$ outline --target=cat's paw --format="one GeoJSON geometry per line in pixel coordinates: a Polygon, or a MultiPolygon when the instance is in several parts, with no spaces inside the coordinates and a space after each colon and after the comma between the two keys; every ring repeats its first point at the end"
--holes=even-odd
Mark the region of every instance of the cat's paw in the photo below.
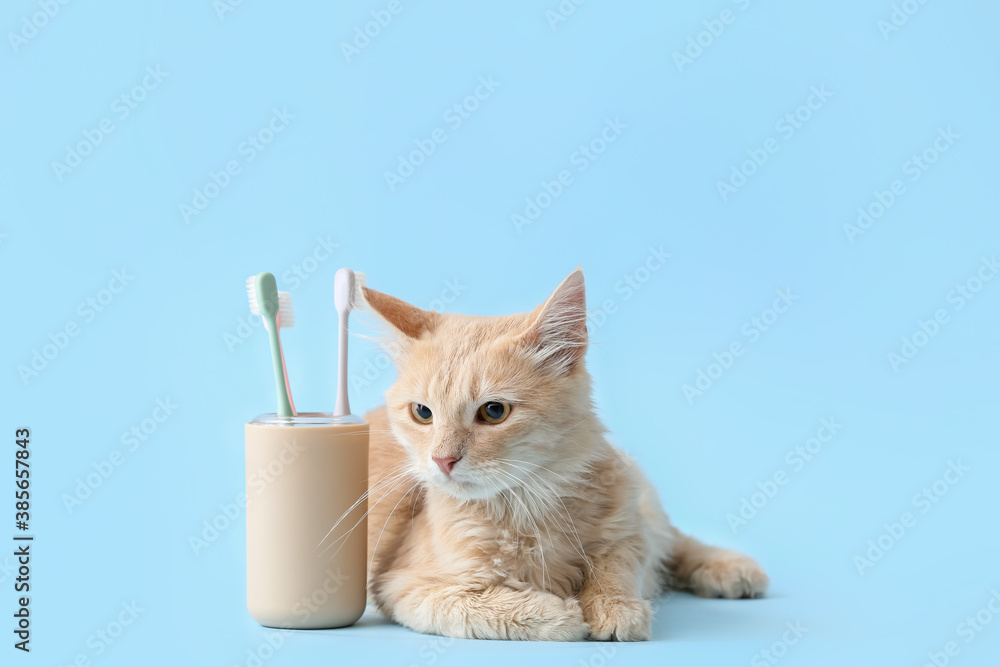
{"type": "Polygon", "coordinates": [[[652,610],[650,601],[644,599],[615,596],[597,596],[588,601],[584,609],[584,616],[590,627],[590,637],[595,640],[640,641],[648,640],[651,634],[652,610]]]}
{"type": "Polygon", "coordinates": [[[534,641],[579,641],[585,639],[590,632],[590,628],[584,618],[584,614],[578,601],[574,598],[564,599],[550,593],[532,592],[530,602],[520,610],[526,614],[518,619],[517,630],[510,638],[534,641]]]}
{"type": "Polygon", "coordinates": [[[758,563],[748,556],[735,552],[722,552],[708,559],[690,575],[690,587],[692,592],[701,597],[734,599],[763,597],[768,587],[769,579],[758,563]]]}

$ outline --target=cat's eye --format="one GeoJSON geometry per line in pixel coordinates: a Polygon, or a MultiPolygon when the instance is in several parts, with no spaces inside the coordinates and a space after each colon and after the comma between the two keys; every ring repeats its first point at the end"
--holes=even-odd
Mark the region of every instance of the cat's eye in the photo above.
{"type": "Polygon", "coordinates": [[[432,411],[426,405],[415,403],[411,403],[411,414],[417,422],[424,424],[432,423],[433,417],[432,411]]]}
{"type": "Polygon", "coordinates": [[[480,406],[478,413],[481,419],[490,424],[497,424],[502,422],[507,418],[511,411],[511,407],[509,403],[497,401],[490,401],[480,406]]]}

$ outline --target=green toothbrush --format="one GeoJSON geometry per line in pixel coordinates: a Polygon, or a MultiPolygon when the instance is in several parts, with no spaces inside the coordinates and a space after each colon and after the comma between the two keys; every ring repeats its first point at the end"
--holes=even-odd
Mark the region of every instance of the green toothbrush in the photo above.
{"type": "Polygon", "coordinates": [[[297,415],[291,396],[279,333],[279,329],[294,326],[294,313],[292,309],[291,296],[288,292],[278,292],[275,277],[269,272],[262,272],[247,279],[247,290],[251,312],[261,316],[269,336],[278,399],[277,414],[282,417],[291,417],[297,415]]]}

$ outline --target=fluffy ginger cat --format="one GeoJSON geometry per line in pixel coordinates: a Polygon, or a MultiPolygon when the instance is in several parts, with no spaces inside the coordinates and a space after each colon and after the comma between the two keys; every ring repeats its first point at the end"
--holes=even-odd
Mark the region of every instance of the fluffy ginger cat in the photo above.
{"type": "Polygon", "coordinates": [[[543,304],[528,313],[496,317],[469,316],[422,310],[386,294],[362,287],[365,303],[388,327],[398,378],[386,393],[386,405],[366,415],[371,427],[368,507],[369,599],[387,617],[418,632],[461,638],[529,640],[647,640],[651,632],[651,600],[670,586],[707,597],[748,598],[763,596],[769,580],[757,562],[742,554],[706,545],[677,531],[661,508],[655,490],[637,465],[607,441],[591,400],[591,380],[583,362],[588,343],[584,279],[580,268],[567,277],[543,304]]]}

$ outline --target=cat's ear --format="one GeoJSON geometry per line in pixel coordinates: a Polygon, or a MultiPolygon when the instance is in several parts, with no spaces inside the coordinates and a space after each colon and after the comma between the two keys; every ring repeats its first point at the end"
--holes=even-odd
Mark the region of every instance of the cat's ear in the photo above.
{"type": "Polygon", "coordinates": [[[433,330],[437,323],[439,316],[438,312],[423,310],[397,298],[363,286],[361,290],[367,305],[386,322],[398,332],[409,339],[418,339],[426,333],[433,330]]]}
{"type": "Polygon", "coordinates": [[[540,365],[560,375],[572,372],[584,358],[588,343],[585,286],[582,268],[578,268],[563,280],[547,300],[530,313],[528,329],[519,336],[519,342],[529,349],[540,365]]]}

